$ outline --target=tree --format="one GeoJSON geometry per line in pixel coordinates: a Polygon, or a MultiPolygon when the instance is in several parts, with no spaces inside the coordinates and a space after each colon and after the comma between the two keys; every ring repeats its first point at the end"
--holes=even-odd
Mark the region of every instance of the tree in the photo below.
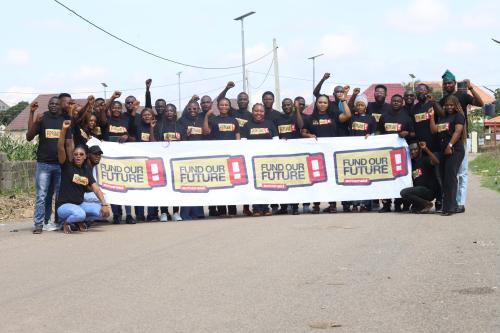
{"type": "Polygon", "coordinates": [[[22,101],[6,110],[6,111],[0,113],[0,125],[4,125],[7,126],[13,119],[17,117],[17,115],[29,105],[29,103],[25,101],[22,101]]]}
{"type": "Polygon", "coordinates": [[[500,114],[500,88],[496,88],[495,91],[494,95],[496,100],[495,103],[495,111],[497,115],[500,114]]]}

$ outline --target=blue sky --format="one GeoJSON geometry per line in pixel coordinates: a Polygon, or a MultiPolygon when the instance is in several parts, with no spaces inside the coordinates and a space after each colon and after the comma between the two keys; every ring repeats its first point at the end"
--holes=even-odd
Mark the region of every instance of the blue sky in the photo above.
{"type": "MultiPolygon", "coordinates": [[[[111,32],[137,45],[160,55],[190,64],[213,67],[239,65],[241,61],[240,24],[232,19],[251,10],[257,13],[245,20],[246,61],[255,59],[272,49],[272,38],[278,41],[281,94],[281,98],[302,95],[310,101],[312,88],[312,63],[307,58],[318,53],[326,53],[316,61],[316,80],[327,70],[333,77],[324,85],[324,91],[331,92],[335,84],[348,84],[365,88],[372,82],[407,82],[409,72],[424,80],[438,80],[447,67],[460,79],[469,78],[474,82],[494,88],[500,88],[500,45],[493,43],[490,38],[500,39],[500,2],[492,0],[462,1],[357,1],[349,2],[327,1],[175,1],[94,1],[61,0],[64,4],[111,32]]],[[[38,92],[70,92],[76,97],[85,97],[92,91],[97,96],[103,96],[101,82],[106,82],[111,90],[139,89],[124,91],[124,95],[133,94],[143,101],[144,80],[150,76],[153,80],[152,99],[161,98],[177,102],[177,72],[182,70],[181,81],[190,81],[214,77],[219,78],[181,85],[182,105],[193,94],[216,95],[229,79],[237,81],[237,86],[228,96],[234,97],[241,89],[241,69],[217,70],[202,70],[183,67],[154,58],[122,44],[87,24],[51,0],[29,1],[7,1],[2,7],[3,17],[1,22],[2,44],[0,51],[0,98],[10,104],[23,100],[31,101],[38,92]],[[172,83],[171,87],[154,87],[172,83]]],[[[267,58],[249,66],[250,94],[254,102],[266,90],[274,91],[274,76],[269,76],[259,89],[272,58],[267,58]]]]}

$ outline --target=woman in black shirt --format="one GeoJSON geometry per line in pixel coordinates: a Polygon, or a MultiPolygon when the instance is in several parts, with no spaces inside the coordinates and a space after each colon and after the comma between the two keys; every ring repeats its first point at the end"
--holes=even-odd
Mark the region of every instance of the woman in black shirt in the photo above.
{"type": "Polygon", "coordinates": [[[71,121],[66,120],[63,124],[58,141],[58,160],[61,167],[61,181],[59,193],[56,204],[56,207],[59,219],[62,222],[64,233],[71,233],[70,224],[77,223],[80,231],[86,231],[85,219],[106,218],[110,215],[109,203],[107,204],[102,193],[94,179],[91,170],[86,162],[86,151],[85,146],[77,146],[71,156],[66,156],[65,143],[66,132],[71,125],[71,121]],[[84,194],[89,188],[95,193],[101,204],[96,203],[84,202],[84,194]]]}
{"type": "Polygon", "coordinates": [[[437,133],[442,154],[441,169],[443,197],[442,215],[447,216],[452,215],[457,210],[457,203],[456,198],[458,182],[457,177],[458,171],[465,154],[464,144],[466,140],[466,130],[465,126],[466,120],[458,98],[453,95],[449,95],[445,100],[443,109],[445,113],[443,117],[439,117],[437,125],[432,114],[430,118],[431,122],[431,129],[432,133],[437,133]]]}

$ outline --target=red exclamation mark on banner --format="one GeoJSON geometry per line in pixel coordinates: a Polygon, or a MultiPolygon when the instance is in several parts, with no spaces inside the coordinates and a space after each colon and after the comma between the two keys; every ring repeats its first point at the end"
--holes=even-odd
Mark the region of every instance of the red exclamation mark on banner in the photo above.
{"type": "Polygon", "coordinates": [[[229,173],[230,179],[231,184],[246,184],[247,182],[247,178],[246,171],[244,165],[244,159],[241,157],[232,157],[227,160],[228,169],[229,173]]]}
{"type": "Polygon", "coordinates": [[[393,176],[405,175],[407,173],[406,166],[406,152],[404,148],[400,149],[392,150],[390,154],[391,157],[392,169],[393,176]]]}
{"type": "Polygon", "coordinates": [[[147,171],[148,182],[150,186],[154,187],[155,186],[163,186],[166,184],[163,166],[163,161],[160,159],[152,159],[146,161],[147,171]]]}
{"type": "Polygon", "coordinates": [[[309,178],[312,184],[313,183],[323,181],[327,178],[326,177],[324,167],[324,158],[322,154],[318,154],[314,155],[311,155],[307,157],[307,161],[309,170],[309,178]]]}

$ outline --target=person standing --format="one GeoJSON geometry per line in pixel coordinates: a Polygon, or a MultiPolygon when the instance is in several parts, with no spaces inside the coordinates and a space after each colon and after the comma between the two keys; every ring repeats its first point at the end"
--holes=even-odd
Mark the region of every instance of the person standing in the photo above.
{"type": "MultiPolygon", "coordinates": [[[[442,75],[443,84],[443,91],[446,95],[440,101],[440,105],[444,107],[447,96],[451,95],[456,96],[458,100],[465,118],[465,135],[467,136],[468,121],[467,112],[468,106],[473,106],[482,107],[484,104],[480,96],[472,85],[469,79],[465,79],[462,83],[470,94],[466,92],[459,91],[456,89],[457,85],[455,75],[448,70],[442,75]]],[[[456,212],[461,213],[465,212],[465,205],[467,193],[468,177],[468,160],[467,147],[464,147],[465,154],[461,165],[458,172],[458,183],[457,200],[458,204],[456,212]]],[[[466,139],[464,144],[466,145],[466,139]]]]}
{"type": "Polygon", "coordinates": [[[36,154],[35,189],[35,205],[33,221],[34,225],[33,233],[40,234],[42,230],[51,231],[57,230],[56,223],[49,223],[52,212],[52,194],[59,192],[61,172],[57,157],[57,147],[60,131],[63,123],[65,119],[60,115],[60,106],[58,97],[53,97],[49,100],[48,107],[48,111],[38,115],[34,121],[34,115],[38,108],[38,103],[34,102],[30,104],[30,110],[28,122],[28,130],[26,134],[27,141],[31,141],[38,135],[38,146],[36,154]]]}
{"type": "Polygon", "coordinates": [[[445,100],[443,109],[445,113],[444,117],[439,117],[437,124],[431,119],[431,129],[433,133],[437,133],[442,154],[441,169],[441,173],[443,180],[442,188],[443,194],[443,199],[442,216],[448,216],[457,212],[457,201],[458,173],[465,154],[465,144],[467,136],[466,129],[466,120],[458,98],[453,95],[448,95],[445,100]]]}

